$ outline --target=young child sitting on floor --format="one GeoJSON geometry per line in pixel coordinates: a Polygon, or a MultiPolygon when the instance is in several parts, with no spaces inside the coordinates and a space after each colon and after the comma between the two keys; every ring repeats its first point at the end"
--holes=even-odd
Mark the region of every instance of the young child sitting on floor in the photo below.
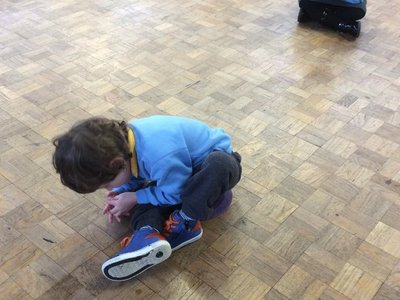
{"type": "Polygon", "coordinates": [[[125,247],[115,256],[104,263],[102,267],[103,274],[110,280],[126,280],[167,259],[172,251],[198,240],[202,234],[201,220],[211,219],[225,211],[232,201],[231,189],[238,183],[241,177],[240,154],[232,152],[231,139],[222,129],[214,129],[201,122],[188,118],[169,116],[153,116],[126,123],[99,117],[86,120],[76,124],[69,131],[54,139],[55,151],[53,157],[53,164],[64,185],[79,193],[90,193],[102,188],[108,189],[107,202],[103,212],[107,215],[109,222],[120,221],[121,216],[132,215],[131,225],[134,232],[132,238],[125,240],[125,247]]]}

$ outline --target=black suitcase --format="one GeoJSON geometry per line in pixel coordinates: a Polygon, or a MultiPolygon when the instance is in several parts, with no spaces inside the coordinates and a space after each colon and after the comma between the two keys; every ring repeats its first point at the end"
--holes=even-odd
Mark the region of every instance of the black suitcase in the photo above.
{"type": "Polygon", "coordinates": [[[321,23],[344,33],[348,33],[356,37],[359,37],[361,25],[358,20],[364,17],[366,13],[366,0],[299,0],[299,4],[300,10],[298,16],[298,22],[303,23],[311,20],[315,20],[321,23]]]}

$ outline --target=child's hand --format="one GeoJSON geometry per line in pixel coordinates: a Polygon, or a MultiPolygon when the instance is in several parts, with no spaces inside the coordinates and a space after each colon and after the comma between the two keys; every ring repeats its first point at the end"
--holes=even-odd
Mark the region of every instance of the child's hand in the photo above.
{"type": "Polygon", "coordinates": [[[115,196],[107,195],[107,203],[103,211],[103,214],[107,214],[109,223],[112,223],[114,218],[119,222],[121,222],[121,217],[125,215],[129,215],[130,210],[137,204],[136,198],[136,194],[133,192],[127,192],[115,196]]]}
{"type": "Polygon", "coordinates": [[[110,211],[114,206],[107,203],[104,209],[103,210],[103,215],[107,215],[108,222],[111,224],[113,223],[114,218],[112,214],[111,215],[110,211]]]}
{"type": "Polygon", "coordinates": [[[110,191],[107,193],[107,203],[104,209],[103,210],[103,215],[107,215],[108,222],[111,224],[113,223],[114,219],[116,219],[110,211],[114,206],[108,203],[108,201],[112,200],[114,197],[118,195],[118,193],[114,191],[110,191]]]}
{"type": "Polygon", "coordinates": [[[118,193],[113,191],[109,191],[107,194],[107,200],[110,200],[117,195],[118,195],[118,193]]]}

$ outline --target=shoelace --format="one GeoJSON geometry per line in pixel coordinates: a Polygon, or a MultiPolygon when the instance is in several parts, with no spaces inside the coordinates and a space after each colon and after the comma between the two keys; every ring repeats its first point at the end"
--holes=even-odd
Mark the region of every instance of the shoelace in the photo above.
{"type": "Polygon", "coordinates": [[[123,248],[127,246],[130,242],[132,238],[133,237],[128,236],[124,238],[123,238],[120,243],[121,248],[123,248]]]}
{"type": "Polygon", "coordinates": [[[164,230],[164,234],[165,236],[169,236],[172,231],[172,229],[176,228],[176,225],[180,222],[175,220],[174,221],[172,214],[169,219],[166,221],[164,230]]]}

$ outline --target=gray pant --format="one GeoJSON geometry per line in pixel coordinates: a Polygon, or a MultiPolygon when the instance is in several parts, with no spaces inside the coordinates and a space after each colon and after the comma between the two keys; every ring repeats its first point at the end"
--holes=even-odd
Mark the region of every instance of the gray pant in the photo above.
{"type": "Polygon", "coordinates": [[[240,181],[242,169],[240,163],[242,158],[236,151],[231,154],[219,151],[215,151],[210,153],[201,166],[196,167],[193,171],[193,175],[190,177],[185,185],[181,196],[182,204],[171,206],[155,206],[148,204],[136,205],[132,212],[132,218],[131,225],[134,230],[144,226],[152,226],[161,232],[165,221],[173,211],[180,208],[191,218],[199,220],[205,220],[210,218],[215,208],[215,204],[219,197],[232,188],[240,181]]]}

